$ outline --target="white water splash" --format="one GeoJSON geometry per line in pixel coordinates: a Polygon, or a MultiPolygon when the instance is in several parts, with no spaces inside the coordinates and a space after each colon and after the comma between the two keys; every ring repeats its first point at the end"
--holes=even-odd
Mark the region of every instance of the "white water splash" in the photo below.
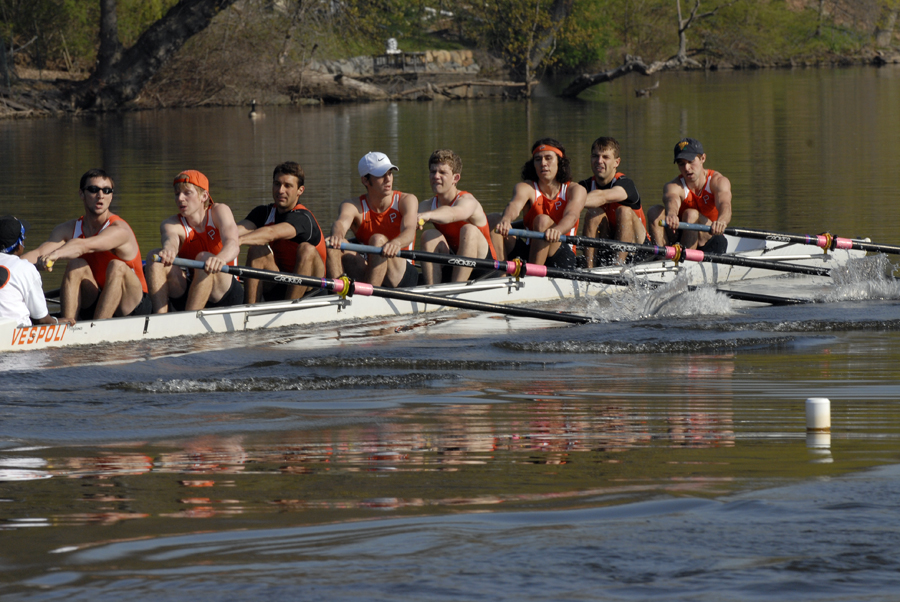
{"type": "Polygon", "coordinates": [[[601,305],[597,300],[590,309],[592,316],[601,321],[617,322],[622,321],[635,321],[668,317],[718,316],[734,314],[730,298],[709,286],[702,286],[691,290],[686,274],[680,274],[671,282],[656,288],[648,288],[645,283],[636,282],[619,294],[608,296],[608,304],[601,305]]]}
{"type": "Polygon", "coordinates": [[[834,283],[834,288],[824,296],[822,301],[829,302],[851,301],[885,299],[900,299],[900,283],[892,277],[895,268],[886,255],[879,254],[856,259],[852,259],[845,265],[832,269],[831,276],[834,283]]]}

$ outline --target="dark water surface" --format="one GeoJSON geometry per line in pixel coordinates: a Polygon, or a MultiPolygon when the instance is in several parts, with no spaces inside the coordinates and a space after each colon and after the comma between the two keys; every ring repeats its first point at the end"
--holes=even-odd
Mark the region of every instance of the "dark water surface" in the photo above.
{"type": "MultiPolygon", "coordinates": [[[[708,290],[680,296],[661,314],[647,292],[565,306],[602,321],[578,327],[451,312],[420,318],[97,348],[5,354],[0,360],[0,589],[3,600],[222,599],[525,600],[895,600],[900,598],[897,497],[900,492],[900,288],[888,281],[858,280],[823,290],[821,303],[809,306],[740,308],[708,290]],[[833,427],[829,437],[805,433],[804,399],[830,397],[833,427]]],[[[306,202],[329,224],[339,200],[360,191],[354,163],[368,150],[386,150],[401,169],[397,187],[426,195],[425,160],[432,149],[449,145],[464,155],[464,184],[495,210],[504,204],[533,138],[550,133],[578,152],[576,171],[587,176],[589,142],[601,133],[619,136],[626,156],[622,166],[652,203],[671,174],[671,147],[683,131],[703,140],[712,166],[732,177],[738,226],[858,236],[896,245],[895,160],[900,154],[900,70],[854,70],[667,75],[650,101],[632,98],[641,80],[620,82],[577,104],[542,97],[527,105],[490,101],[266,110],[267,119],[253,126],[240,108],[153,112],[61,120],[0,123],[3,213],[25,211],[36,243],[57,221],[80,214],[75,190],[80,172],[103,163],[117,178],[119,210],[137,229],[142,248],[154,244],[159,220],[174,211],[168,182],[181,168],[197,167],[211,176],[213,196],[241,213],[267,199],[270,169],[281,160],[298,159],[308,171],[306,202]]],[[[782,278],[773,285],[789,292],[796,279],[782,278]]]]}

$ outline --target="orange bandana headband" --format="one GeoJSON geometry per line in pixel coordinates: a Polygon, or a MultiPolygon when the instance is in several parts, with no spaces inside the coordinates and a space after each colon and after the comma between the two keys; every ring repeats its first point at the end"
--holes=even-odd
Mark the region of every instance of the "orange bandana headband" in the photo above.
{"type": "Polygon", "coordinates": [[[553,152],[559,156],[560,158],[564,158],[564,153],[559,149],[549,145],[543,144],[536,147],[533,151],[533,156],[539,152],[545,151],[549,151],[553,152]]]}

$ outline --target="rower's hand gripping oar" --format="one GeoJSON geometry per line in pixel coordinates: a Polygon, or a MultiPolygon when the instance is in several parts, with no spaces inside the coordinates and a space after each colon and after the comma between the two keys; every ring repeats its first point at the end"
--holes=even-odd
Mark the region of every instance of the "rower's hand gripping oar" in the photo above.
{"type": "MultiPolygon", "coordinates": [[[[398,289],[389,289],[355,281],[349,278],[333,279],[321,278],[277,272],[242,266],[229,266],[225,265],[222,271],[233,275],[294,285],[325,289],[345,296],[352,295],[374,296],[378,297],[471,310],[579,324],[594,322],[592,318],[575,314],[561,313],[452,298],[398,289]]],[[[177,258],[172,263],[176,266],[203,270],[204,263],[200,261],[177,258]]],[[[154,260],[159,261],[159,257],[155,255],[154,260]]]]}
{"type": "MultiPolygon", "coordinates": [[[[822,248],[825,252],[837,249],[851,249],[872,252],[879,252],[891,254],[900,254],[900,246],[872,243],[865,240],[841,238],[828,233],[816,235],[800,235],[742,228],[727,227],[724,231],[725,234],[737,237],[767,240],[777,242],[811,245],[822,248]]],[[[710,232],[710,226],[706,225],[680,222],[677,229],[684,230],[706,232],[710,232]]]]}
{"type": "MultiPolygon", "coordinates": [[[[807,275],[830,276],[830,269],[792,264],[786,264],[753,258],[709,253],[692,249],[685,249],[679,245],[674,247],[632,243],[570,235],[560,235],[560,242],[578,246],[607,247],[615,250],[633,253],[644,252],[670,259],[678,263],[683,260],[697,262],[704,262],[755,268],[803,274],[807,275]]],[[[510,229],[509,235],[520,237],[541,239],[545,238],[545,233],[518,229],[510,229]]]]}

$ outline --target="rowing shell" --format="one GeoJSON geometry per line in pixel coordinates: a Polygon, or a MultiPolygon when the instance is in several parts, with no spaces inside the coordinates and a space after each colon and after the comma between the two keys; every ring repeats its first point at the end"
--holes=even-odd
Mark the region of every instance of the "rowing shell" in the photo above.
{"type": "MultiPolygon", "coordinates": [[[[376,318],[414,315],[447,309],[443,305],[369,297],[341,297],[337,295],[321,295],[301,300],[279,301],[204,310],[80,322],[73,326],[63,324],[17,327],[14,320],[0,320],[0,352],[31,350],[72,346],[135,342],[286,327],[306,327],[313,330],[327,323],[376,318]]],[[[520,279],[509,277],[418,287],[411,290],[432,295],[498,304],[538,303],[586,297],[623,291],[622,286],[527,276],[520,279]]],[[[753,267],[690,263],[677,265],[670,261],[657,261],[626,268],[596,268],[591,272],[613,276],[627,274],[636,279],[658,284],[670,282],[678,273],[687,272],[688,284],[717,286],[777,275],[774,271],[753,267]]],[[[862,257],[866,252],[839,249],[827,254],[810,246],[729,237],[729,252],[770,261],[832,268],[845,264],[852,257],[862,257]]]]}

